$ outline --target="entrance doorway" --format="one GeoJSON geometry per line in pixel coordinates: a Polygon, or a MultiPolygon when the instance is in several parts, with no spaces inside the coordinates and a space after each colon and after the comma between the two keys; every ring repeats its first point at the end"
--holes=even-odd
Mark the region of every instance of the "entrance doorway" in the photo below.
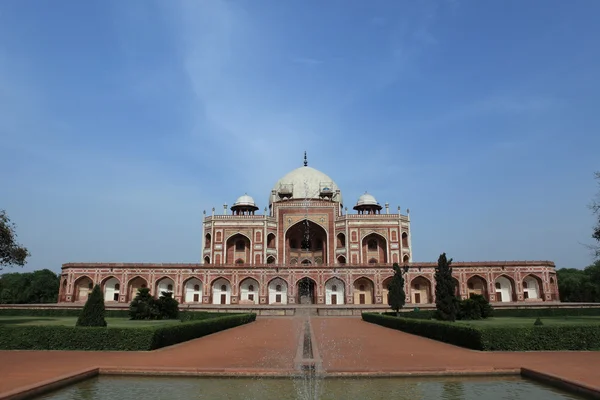
{"type": "Polygon", "coordinates": [[[227,298],[226,294],[221,294],[221,297],[220,304],[226,304],[226,298],[227,298]]]}
{"type": "Polygon", "coordinates": [[[331,303],[334,305],[338,304],[337,303],[337,296],[336,294],[332,294],[331,297],[331,303]]]}
{"type": "Polygon", "coordinates": [[[315,297],[315,283],[312,279],[308,278],[302,278],[298,283],[298,304],[316,304],[315,297]]]}
{"type": "Polygon", "coordinates": [[[416,293],[414,294],[415,298],[415,302],[416,304],[420,304],[421,302],[421,296],[420,298],[421,294],[420,293],[416,293]]]}
{"type": "Polygon", "coordinates": [[[364,293],[361,293],[359,296],[359,304],[365,304],[366,302],[366,298],[364,293]]]}

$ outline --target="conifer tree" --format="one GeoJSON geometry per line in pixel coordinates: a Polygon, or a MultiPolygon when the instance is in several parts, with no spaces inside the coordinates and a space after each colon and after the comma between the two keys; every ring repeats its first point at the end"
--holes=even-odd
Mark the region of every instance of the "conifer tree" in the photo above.
{"type": "Polygon", "coordinates": [[[85,304],[83,309],[78,318],[76,326],[89,327],[106,327],[107,325],[105,318],[105,307],[103,294],[99,285],[97,283],[94,287],[85,304]]]}
{"type": "Polygon", "coordinates": [[[442,253],[438,260],[438,264],[435,270],[435,278],[436,286],[435,290],[436,306],[436,318],[445,321],[455,321],[456,319],[458,308],[458,300],[455,295],[455,283],[452,277],[452,266],[451,268],[452,259],[448,260],[445,253],[442,253]]]}
{"type": "Polygon", "coordinates": [[[403,273],[398,264],[399,263],[394,263],[393,266],[394,274],[391,281],[388,286],[388,305],[396,312],[396,316],[400,315],[399,314],[399,310],[405,305],[405,301],[404,280],[403,273]]]}

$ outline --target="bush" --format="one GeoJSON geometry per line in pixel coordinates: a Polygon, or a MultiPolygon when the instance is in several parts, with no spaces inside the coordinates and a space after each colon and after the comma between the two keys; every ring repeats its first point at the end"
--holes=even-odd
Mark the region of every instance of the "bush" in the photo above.
{"type": "Polygon", "coordinates": [[[473,320],[484,319],[489,317],[493,315],[493,308],[485,297],[481,295],[475,294],[471,294],[470,298],[462,300],[459,303],[460,310],[458,319],[467,320],[473,320]]]}
{"type": "Polygon", "coordinates": [[[148,351],[193,339],[254,321],[257,314],[239,314],[237,315],[223,315],[218,317],[172,325],[153,327],[125,328],[97,327],[86,328],[62,326],[0,325],[0,350],[98,350],[121,351],[148,351]]]}
{"type": "Polygon", "coordinates": [[[105,318],[105,310],[104,297],[101,289],[99,285],[95,285],[84,306],[76,322],[76,326],[95,327],[106,327],[107,325],[105,318]]]}
{"type": "Polygon", "coordinates": [[[139,288],[135,298],[130,302],[129,313],[130,319],[135,320],[147,320],[158,319],[160,315],[160,311],[156,300],[150,293],[149,288],[139,288]]]}
{"type": "MultiPolygon", "coordinates": [[[[81,307],[77,308],[11,308],[0,308],[0,317],[10,316],[29,317],[78,317],[81,313],[81,307]]],[[[105,318],[129,318],[129,310],[122,309],[124,310],[105,310],[105,318]]]]}
{"type": "Polygon", "coordinates": [[[567,325],[545,326],[514,326],[500,327],[494,326],[478,327],[434,320],[428,321],[382,315],[371,313],[362,313],[363,320],[405,332],[476,350],[499,351],[527,351],[584,350],[600,350],[600,325],[567,325]]]}
{"type": "Polygon", "coordinates": [[[177,319],[179,315],[179,303],[172,296],[172,292],[162,292],[161,296],[156,302],[159,313],[159,319],[177,319]]]}
{"type": "Polygon", "coordinates": [[[535,320],[534,325],[535,326],[543,326],[543,323],[539,317],[535,320]]]}

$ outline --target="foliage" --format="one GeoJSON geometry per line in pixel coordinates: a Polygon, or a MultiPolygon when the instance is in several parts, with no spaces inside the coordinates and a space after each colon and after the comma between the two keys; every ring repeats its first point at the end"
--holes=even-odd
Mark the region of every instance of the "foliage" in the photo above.
{"type": "Polygon", "coordinates": [[[44,304],[57,302],[60,282],[59,275],[47,269],[24,273],[6,273],[0,276],[0,304],[44,304]]]}
{"type": "MultiPolygon", "coordinates": [[[[535,318],[536,317],[564,317],[587,316],[600,316],[600,307],[596,308],[564,308],[551,307],[547,308],[533,308],[511,309],[493,309],[493,317],[535,318]]],[[[419,311],[401,312],[400,315],[402,318],[423,319],[431,319],[434,317],[435,311],[431,310],[421,310],[419,311]]],[[[395,313],[389,312],[385,312],[384,315],[395,315],[395,313]]]]}
{"type": "Polygon", "coordinates": [[[76,323],[76,326],[85,327],[106,327],[107,325],[105,318],[105,310],[104,297],[99,284],[95,285],[86,302],[76,323]]]}
{"type": "Polygon", "coordinates": [[[547,326],[494,326],[476,327],[469,325],[449,323],[444,321],[411,319],[395,317],[370,313],[362,313],[363,320],[391,328],[460,346],[476,350],[499,351],[574,350],[600,350],[600,325],[594,324],[561,325],[547,326]]]}
{"type": "Polygon", "coordinates": [[[149,351],[200,337],[254,321],[257,314],[222,314],[213,318],[172,325],[152,327],[127,328],[95,327],[86,328],[62,326],[20,326],[0,325],[0,350],[101,350],[124,351],[149,351]]]}
{"type": "Polygon", "coordinates": [[[534,326],[543,326],[543,323],[539,317],[538,316],[534,323],[534,326]]]}
{"type": "Polygon", "coordinates": [[[583,269],[567,268],[562,268],[557,271],[558,285],[561,302],[600,302],[600,260],[597,260],[595,263],[583,269]]]}
{"type": "Polygon", "coordinates": [[[159,313],[159,319],[177,319],[179,316],[179,302],[172,297],[172,292],[162,292],[161,296],[156,302],[159,313]]]}
{"type": "Polygon", "coordinates": [[[160,311],[156,300],[150,293],[149,288],[139,288],[135,298],[130,302],[129,313],[130,319],[136,320],[157,319],[160,317],[160,311]]]}
{"type": "Polygon", "coordinates": [[[0,210],[0,270],[6,266],[17,265],[22,266],[26,264],[26,259],[30,254],[26,248],[16,242],[17,235],[15,231],[16,230],[16,226],[9,218],[4,210],[0,210]]]}
{"type": "Polygon", "coordinates": [[[459,303],[459,312],[457,316],[459,320],[472,320],[485,319],[493,315],[494,310],[488,301],[484,296],[477,294],[471,294],[470,298],[461,300],[459,303]]]}
{"type": "Polygon", "coordinates": [[[388,286],[388,304],[397,314],[404,305],[405,301],[404,280],[403,273],[398,264],[399,263],[394,263],[393,266],[394,274],[388,286]]]}
{"type": "Polygon", "coordinates": [[[445,321],[455,321],[458,311],[458,300],[455,294],[455,283],[452,277],[452,266],[451,268],[452,259],[448,260],[445,253],[442,253],[438,259],[438,264],[435,270],[435,276],[436,286],[435,290],[436,314],[436,318],[445,321]]]}
{"type": "MultiPolygon", "coordinates": [[[[600,191],[596,194],[595,198],[590,205],[590,208],[597,219],[597,221],[592,234],[592,238],[595,239],[598,245],[592,247],[595,253],[595,256],[600,259],[600,191]]],[[[595,172],[595,179],[597,179],[600,186],[600,172],[595,172]]]]}

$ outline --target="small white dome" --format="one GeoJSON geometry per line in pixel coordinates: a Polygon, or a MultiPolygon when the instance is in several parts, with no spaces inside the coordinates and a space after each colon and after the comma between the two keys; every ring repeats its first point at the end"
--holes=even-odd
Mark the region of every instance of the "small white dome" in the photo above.
{"type": "Polygon", "coordinates": [[[250,196],[246,194],[240,196],[233,205],[234,206],[249,206],[256,207],[256,205],[254,199],[250,196]]]}
{"type": "Polygon", "coordinates": [[[357,202],[356,206],[371,205],[378,205],[378,203],[374,196],[365,192],[364,194],[360,196],[357,202]]]}

